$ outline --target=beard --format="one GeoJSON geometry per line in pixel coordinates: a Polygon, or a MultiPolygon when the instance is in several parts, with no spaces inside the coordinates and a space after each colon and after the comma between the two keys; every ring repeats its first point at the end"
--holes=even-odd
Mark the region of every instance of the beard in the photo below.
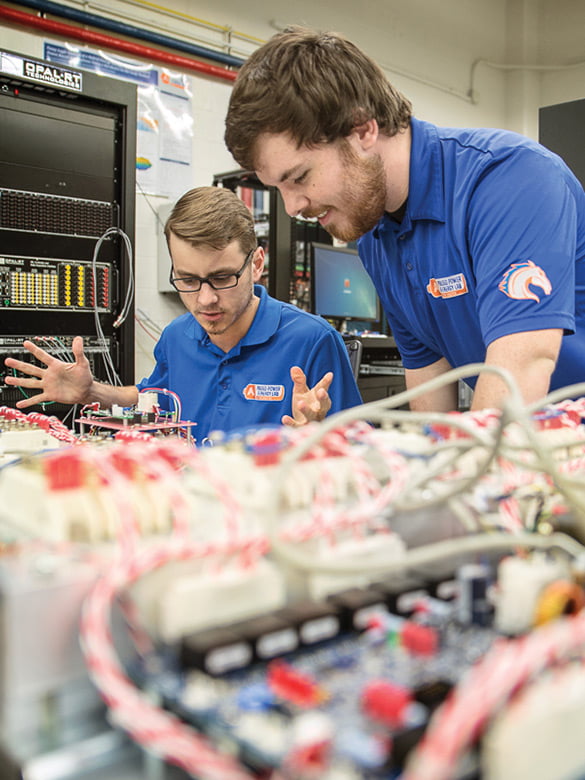
{"type": "Polygon", "coordinates": [[[333,220],[324,228],[335,238],[344,242],[354,241],[374,228],[384,214],[387,194],[384,168],[380,156],[360,158],[354,151],[347,141],[341,145],[341,156],[344,167],[343,192],[341,196],[344,220],[337,222],[333,220]]]}
{"type": "Polygon", "coordinates": [[[222,336],[232,328],[236,330],[241,327],[241,320],[246,317],[250,308],[254,308],[256,300],[254,293],[253,282],[251,277],[248,284],[243,279],[237,287],[233,289],[233,293],[237,291],[237,295],[227,297],[219,301],[214,305],[210,305],[206,307],[199,307],[196,303],[190,306],[191,300],[182,300],[185,306],[209,336],[222,336]],[[210,321],[205,318],[205,314],[216,314],[220,315],[219,319],[210,321]]]}

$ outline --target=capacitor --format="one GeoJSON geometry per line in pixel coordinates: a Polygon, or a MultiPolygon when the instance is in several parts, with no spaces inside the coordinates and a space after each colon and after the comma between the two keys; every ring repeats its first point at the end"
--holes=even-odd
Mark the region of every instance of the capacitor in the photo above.
{"type": "Polygon", "coordinates": [[[457,616],[461,624],[468,625],[486,626],[490,623],[492,611],[488,598],[488,590],[490,575],[489,569],[486,565],[478,563],[464,564],[457,572],[457,577],[459,585],[457,616]]]}

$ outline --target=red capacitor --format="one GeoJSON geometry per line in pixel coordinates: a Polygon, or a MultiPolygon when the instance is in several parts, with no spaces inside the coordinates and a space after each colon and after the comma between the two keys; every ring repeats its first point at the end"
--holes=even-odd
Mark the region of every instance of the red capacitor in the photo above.
{"type": "Polygon", "coordinates": [[[395,726],[403,724],[405,711],[412,699],[411,692],[407,689],[386,680],[376,680],[369,683],[364,689],[361,696],[361,705],[364,713],[372,719],[390,726],[395,726]]]}
{"type": "Polygon", "coordinates": [[[431,656],[437,654],[438,644],[438,635],[435,629],[431,627],[418,624],[411,621],[406,621],[402,626],[400,634],[401,645],[407,650],[416,655],[431,656]]]}

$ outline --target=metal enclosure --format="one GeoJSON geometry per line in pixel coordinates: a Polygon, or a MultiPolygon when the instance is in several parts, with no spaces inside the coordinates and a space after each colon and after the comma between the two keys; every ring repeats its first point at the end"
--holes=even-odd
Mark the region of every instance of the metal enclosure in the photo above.
{"type": "MultiPolygon", "coordinates": [[[[118,378],[124,385],[134,382],[134,336],[133,305],[121,325],[116,322],[125,301],[133,273],[123,237],[116,230],[98,245],[98,241],[109,228],[121,229],[134,244],[136,130],[136,86],[87,72],[76,71],[12,52],[0,51],[0,405],[14,406],[24,391],[4,385],[6,355],[29,360],[21,345],[24,338],[33,339],[48,352],[69,360],[72,337],[82,335],[95,378],[112,381],[103,359],[109,355],[118,378]]],[[[51,414],[64,415],[68,409],[55,404],[50,407],[51,414]]]]}

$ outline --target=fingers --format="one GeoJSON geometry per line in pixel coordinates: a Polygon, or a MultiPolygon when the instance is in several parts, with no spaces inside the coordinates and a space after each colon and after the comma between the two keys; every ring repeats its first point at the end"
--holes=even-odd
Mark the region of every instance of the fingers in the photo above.
{"type": "Polygon", "coordinates": [[[32,377],[33,378],[16,376],[6,375],[5,380],[6,384],[22,387],[29,389],[39,389],[43,383],[38,379],[40,378],[32,377]]]}
{"type": "Polygon", "coordinates": [[[73,339],[71,347],[76,363],[85,362],[86,358],[83,347],[83,337],[77,336],[73,339]]]}
{"type": "Polygon", "coordinates": [[[293,427],[298,427],[301,425],[294,418],[288,415],[283,415],[281,419],[281,424],[286,426],[293,427]]]}
{"type": "MultiPolygon", "coordinates": [[[[5,361],[5,365],[10,368],[21,372],[27,374],[32,377],[41,378],[43,374],[44,369],[37,365],[32,363],[17,360],[13,358],[7,358],[5,361]]],[[[5,380],[11,379],[15,380],[19,378],[8,375],[5,380]]],[[[14,381],[8,383],[12,384],[18,383],[14,381]]]]}
{"type": "Polygon", "coordinates": [[[290,375],[294,385],[293,391],[296,393],[306,393],[309,389],[306,382],[306,376],[302,369],[298,366],[292,366],[290,370],[290,375]]]}
{"type": "MultiPolygon", "coordinates": [[[[302,369],[298,366],[292,366],[290,370],[290,376],[295,385],[294,392],[308,392],[310,388],[307,385],[306,380],[306,376],[302,369]]],[[[333,372],[329,371],[319,380],[312,389],[317,393],[322,389],[327,392],[334,378],[333,372]]]]}
{"type": "Polygon", "coordinates": [[[313,389],[318,392],[322,389],[327,392],[333,380],[333,372],[329,371],[322,378],[315,386],[313,389]]]}
{"type": "Polygon", "coordinates": [[[32,354],[35,358],[44,363],[48,365],[56,359],[33,342],[26,339],[23,343],[24,348],[32,354]]]}
{"type": "Polygon", "coordinates": [[[16,404],[16,408],[22,409],[42,403],[50,400],[45,393],[39,393],[41,394],[36,394],[27,399],[19,400],[16,404]]]}

